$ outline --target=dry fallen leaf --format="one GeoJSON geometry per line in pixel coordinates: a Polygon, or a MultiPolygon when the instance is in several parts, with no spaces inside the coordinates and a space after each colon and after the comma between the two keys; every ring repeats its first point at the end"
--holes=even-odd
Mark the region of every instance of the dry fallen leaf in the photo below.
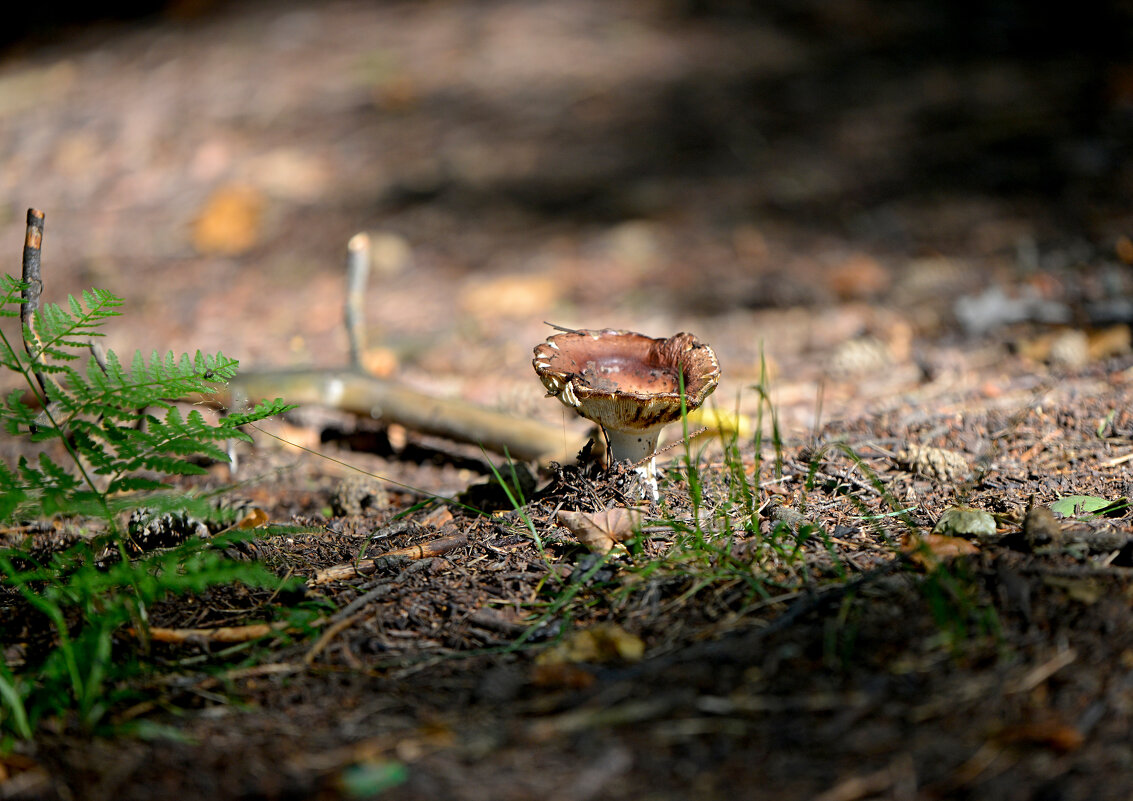
{"type": "Polygon", "coordinates": [[[536,686],[547,689],[585,689],[593,685],[596,680],[594,673],[576,664],[566,662],[534,664],[531,674],[531,683],[536,686]]]}
{"type": "Polygon", "coordinates": [[[362,367],[367,373],[379,377],[389,377],[398,369],[399,361],[396,351],[383,347],[367,348],[362,355],[362,367]]]}
{"type": "Polygon", "coordinates": [[[234,528],[241,530],[248,530],[260,527],[269,522],[269,517],[265,510],[258,507],[254,507],[248,511],[245,517],[235,524],[234,528]]]}
{"type": "Polygon", "coordinates": [[[1046,747],[1059,753],[1067,753],[1081,747],[1084,741],[1084,736],[1080,730],[1074,726],[1054,719],[1049,719],[1007,727],[1000,732],[996,739],[1001,743],[1007,745],[1026,744],[1046,747]]]}
{"type": "Polygon", "coordinates": [[[1089,354],[1090,361],[1098,361],[1112,357],[1127,354],[1133,347],[1133,332],[1127,324],[1118,324],[1099,330],[1090,332],[1088,340],[1089,354]]]}
{"type": "Polygon", "coordinates": [[[1080,578],[1053,576],[1043,576],[1043,584],[1063,590],[1070,599],[1086,605],[1093,605],[1105,596],[1105,589],[1098,581],[1088,578],[1080,578]]]}
{"type": "Polygon", "coordinates": [[[639,661],[644,653],[644,642],[638,637],[626,631],[616,624],[600,624],[587,629],[574,631],[553,647],[541,653],[536,660],[536,664],[544,666],[563,664],[591,663],[595,664],[639,661]]]}
{"type": "Polygon", "coordinates": [[[194,247],[201,254],[238,255],[251,249],[259,239],[263,206],[263,197],[258,191],[250,187],[236,184],[230,184],[221,187],[211,195],[193,224],[192,239],[194,247]]]}
{"type": "Polygon", "coordinates": [[[559,524],[567,528],[581,544],[598,553],[607,553],[617,544],[630,538],[635,529],[639,527],[644,515],[640,510],[618,507],[593,513],[561,510],[557,517],[559,524]]]}
{"type": "Polygon", "coordinates": [[[863,252],[852,255],[844,261],[830,268],[827,274],[827,287],[843,300],[868,298],[882,294],[890,287],[892,280],[890,273],[875,259],[863,252]]]}
{"type": "Polygon", "coordinates": [[[925,569],[932,569],[942,562],[946,562],[958,557],[976,554],[980,549],[973,543],[964,539],[938,534],[918,535],[912,534],[903,538],[901,550],[908,555],[911,561],[925,569]]]}

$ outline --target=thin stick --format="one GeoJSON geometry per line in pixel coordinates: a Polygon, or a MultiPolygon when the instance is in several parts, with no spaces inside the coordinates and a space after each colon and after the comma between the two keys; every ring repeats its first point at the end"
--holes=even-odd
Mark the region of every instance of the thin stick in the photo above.
{"type": "Polygon", "coordinates": [[[311,666],[318,654],[322,652],[339,633],[353,625],[356,621],[362,617],[362,613],[358,613],[339,620],[328,628],[308,651],[304,658],[304,665],[311,666]]]}
{"type": "Polygon", "coordinates": [[[453,536],[443,537],[427,542],[391,551],[378,557],[362,559],[352,563],[336,565],[319,571],[307,582],[307,586],[316,586],[336,581],[369,575],[383,568],[398,564],[404,561],[428,558],[438,556],[465,545],[468,540],[467,534],[462,533],[453,536]]]}
{"type": "MultiPolygon", "coordinates": [[[[254,624],[231,627],[205,628],[190,628],[180,629],[152,627],[148,630],[148,635],[153,641],[174,644],[182,644],[193,642],[241,643],[258,639],[286,629],[290,626],[286,620],[268,624],[254,624]]],[[[321,625],[324,621],[320,620],[311,625],[321,625]]],[[[134,629],[128,629],[131,634],[138,634],[134,629]]]]}
{"type": "Polygon", "coordinates": [[[547,325],[556,330],[566,333],[579,334],[584,332],[579,329],[573,329],[565,327],[552,323],[548,321],[542,321],[547,325]]]}
{"type": "MultiPolygon", "coordinates": [[[[32,361],[38,363],[39,358],[35,351],[36,336],[31,326],[33,317],[38,311],[43,287],[41,272],[41,252],[45,218],[45,212],[32,208],[27,211],[27,224],[22,262],[22,279],[25,284],[20,312],[21,323],[24,330],[23,338],[25,349],[32,361]]],[[[35,376],[43,393],[45,407],[48,398],[46,378],[41,371],[35,370],[35,376]]]]}
{"type": "Polygon", "coordinates": [[[708,427],[702,427],[694,431],[690,432],[687,436],[668,444],[663,448],[659,449],[651,456],[632,464],[631,467],[638,467],[643,465],[650,459],[663,454],[685,444],[695,438],[707,432],[708,427]]]}
{"type": "Polygon", "coordinates": [[[361,367],[366,338],[365,329],[364,298],[371,258],[369,237],[364,233],[357,233],[348,241],[347,272],[347,287],[345,303],[345,325],[348,337],[350,362],[356,369],[361,367]]]}

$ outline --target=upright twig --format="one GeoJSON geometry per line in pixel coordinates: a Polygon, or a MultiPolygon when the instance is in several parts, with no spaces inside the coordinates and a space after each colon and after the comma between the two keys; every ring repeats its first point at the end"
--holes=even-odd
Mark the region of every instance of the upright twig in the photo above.
{"type": "MultiPolygon", "coordinates": [[[[38,364],[39,356],[35,351],[37,343],[32,324],[33,316],[38,312],[43,286],[41,274],[41,253],[45,216],[44,212],[33,208],[27,211],[27,225],[22,259],[23,301],[20,308],[20,318],[24,333],[22,337],[25,349],[34,364],[38,364]]],[[[46,379],[42,371],[37,369],[34,373],[43,393],[43,400],[45,407],[48,399],[46,379]]]]}
{"type": "Polygon", "coordinates": [[[345,322],[349,343],[349,352],[351,365],[356,368],[362,368],[362,358],[365,346],[365,329],[364,298],[370,263],[370,238],[364,233],[357,233],[348,241],[347,276],[347,289],[345,303],[345,322]]]}

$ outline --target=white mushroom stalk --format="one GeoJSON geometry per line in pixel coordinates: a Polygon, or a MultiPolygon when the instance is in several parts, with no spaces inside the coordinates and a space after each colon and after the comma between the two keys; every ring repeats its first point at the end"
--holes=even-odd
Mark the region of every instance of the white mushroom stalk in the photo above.
{"type": "Polygon", "coordinates": [[[604,428],[609,446],[610,460],[614,462],[628,461],[636,465],[635,470],[654,501],[659,499],[658,475],[655,455],[660,433],[664,425],[662,424],[651,429],[638,431],[633,430],[621,431],[604,428]]]}
{"type": "Polygon", "coordinates": [[[659,497],[655,456],[659,434],[665,425],[680,418],[682,407],[695,410],[716,387],[720,369],[712,349],[691,334],[681,333],[667,339],[655,339],[631,332],[611,330],[580,330],[552,336],[535,348],[533,364],[549,395],[557,398],[580,415],[599,424],[606,433],[611,461],[628,461],[634,464],[647,494],[656,501],[659,497]]]}

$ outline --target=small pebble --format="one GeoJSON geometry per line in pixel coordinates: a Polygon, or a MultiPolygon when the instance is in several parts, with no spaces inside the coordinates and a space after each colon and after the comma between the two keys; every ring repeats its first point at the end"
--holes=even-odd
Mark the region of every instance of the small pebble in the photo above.
{"type": "Polygon", "coordinates": [[[986,511],[967,507],[951,507],[942,514],[932,531],[932,533],[950,536],[983,538],[996,536],[996,525],[993,516],[986,511]]]}

